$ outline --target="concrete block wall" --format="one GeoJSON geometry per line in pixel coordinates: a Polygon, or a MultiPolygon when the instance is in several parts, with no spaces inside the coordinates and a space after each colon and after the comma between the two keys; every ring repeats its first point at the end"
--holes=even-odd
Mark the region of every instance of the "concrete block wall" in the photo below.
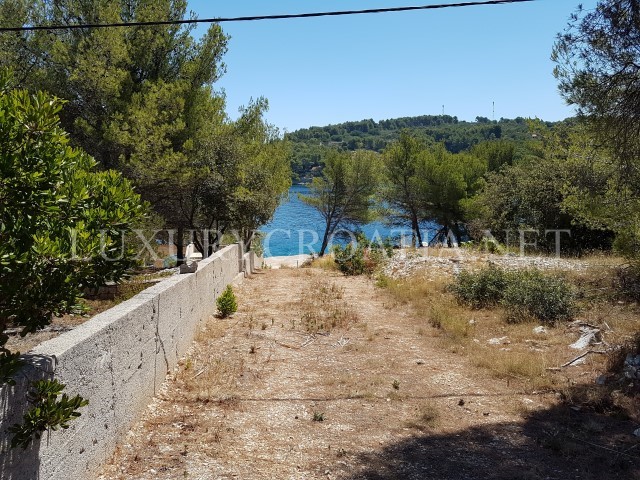
{"type": "Polygon", "coordinates": [[[84,324],[40,345],[24,357],[28,363],[17,379],[17,386],[0,388],[0,480],[45,480],[92,479],[98,468],[110,458],[117,444],[138,419],[171,370],[186,353],[192,342],[199,321],[215,313],[215,300],[228,284],[241,275],[253,272],[262,262],[251,252],[244,254],[239,245],[231,245],[200,262],[196,273],[170,277],[111,309],[96,316],[84,324]],[[71,422],[69,429],[47,434],[26,450],[8,448],[11,436],[6,431],[9,426],[20,421],[26,409],[25,393],[31,380],[54,377],[65,384],[68,395],[79,394],[91,402],[81,410],[82,416],[71,422]]]}

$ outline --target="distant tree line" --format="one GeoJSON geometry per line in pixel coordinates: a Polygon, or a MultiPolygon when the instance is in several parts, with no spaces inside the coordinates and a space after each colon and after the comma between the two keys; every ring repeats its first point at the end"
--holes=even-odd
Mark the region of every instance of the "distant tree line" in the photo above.
{"type": "MultiPolygon", "coordinates": [[[[528,139],[524,141],[493,139],[481,142],[464,151],[452,154],[443,143],[427,142],[410,130],[405,130],[380,153],[358,150],[352,152],[332,147],[317,147],[318,163],[324,166],[312,180],[309,195],[303,197],[304,201],[320,210],[327,224],[322,251],[324,255],[328,237],[339,228],[354,229],[376,217],[390,225],[408,227],[413,233],[413,245],[420,246],[436,239],[423,237],[420,226],[426,221],[440,224],[439,242],[457,243],[464,239],[482,242],[485,237],[506,244],[519,242],[520,232],[527,231],[540,250],[553,253],[558,242],[556,231],[563,235],[559,244],[563,252],[579,253],[592,249],[610,249],[614,236],[612,228],[588,220],[583,185],[589,184],[593,194],[606,188],[612,172],[606,167],[606,155],[593,149],[595,144],[582,123],[570,119],[550,126],[543,121],[527,121],[528,139]],[[344,173],[351,171],[369,172],[357,179],[369,183],[356,189],[349,184],[354,175],[344,173]]],[[[619,235],[619,241],[626,237],[619,235]]]]}
{"type": "MultiPolygon", "coordinates": [[[[286,138],[292,145],[293,150],[292,161],[292,169],[295,181],[307,181],[311,178],[320,174],[321,166],[321,151],[324,146],[346,151],[369,150],[380,153],[390,144],[398,139],[402,131],[409,132],[427,145],[442,143],[450,153],[459,153],[488,140],[504,139],[520,143],[528,140],[531,136],[525,119],[520,117],[512,120],[502,118],[496,122],[484,117],[477,117],[475,122],[459,121],[457,117],[446,115],[435,116],[426,115],[422,116],[383,120],[376,122],[370,119],[357,122],[346,122],[341,124],[297,130],[286,134],[286,138]]],[[[547,122],[546,126],[553,126],[552,122],[547,122]]]]}

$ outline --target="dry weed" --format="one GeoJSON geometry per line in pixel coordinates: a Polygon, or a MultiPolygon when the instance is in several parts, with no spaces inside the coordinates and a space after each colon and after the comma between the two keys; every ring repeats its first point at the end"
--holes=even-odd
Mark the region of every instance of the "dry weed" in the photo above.
{"type": "MultiPolygon", "coordinates": [[[[329,281],[323,279],[313,278],[305,290],[299,303],[301,314],[302,327],[307,332],[312,334],[329,332],[334,329],[345,329],[358,322],[358,316],[344,300],[344,289],[329,281]]],[[[296,328],[293,322],[291,327],[296,328]]]]}
{"type": "Polygon", "coordinates": [[[433,402],[427,402],[420,405],[416,408],[417,414],[417,419],[407,422],[407,427],[423,431],[427,429],[432,429],[437,427],[440,416],[438,408],[433,402]]]}

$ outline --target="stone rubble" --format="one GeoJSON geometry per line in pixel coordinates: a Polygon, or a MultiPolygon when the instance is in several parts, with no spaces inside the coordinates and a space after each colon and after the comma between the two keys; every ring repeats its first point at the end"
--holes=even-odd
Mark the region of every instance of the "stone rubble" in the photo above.
{"type": "Polygon", "coordinates": [[[640,380],[640,355],[636,355],[628,354],[625,360],[623,371],[626,378],[634,380],[640,380]]]}
{"type": "Polygon", "coordinates": [[[588,327],[589,326],[581,326],[580,329],[580,336],[578,340],[569,346],[570,348],[578,350],[582,350],[586,349],[592,345],[597,345],[602,343],[602,337],[600,329],[588,327]]]}
{"type": "Polygon", "coordinates": [[[580,271],[587,268],[587,264],[576,260],[551,257],[529,256],[521,256],[513,254],[502,255],[473,252],[457,248],[427,248],[420,250],[398,250],[384,267],[383,272],[386,276],[394,278],[404,278],[412,276],[418,273],[423,273],[429,277],[454,275],[467,268],[476,268],[491,264],[508,270],[530,268],[568,270],[580,271]]]}

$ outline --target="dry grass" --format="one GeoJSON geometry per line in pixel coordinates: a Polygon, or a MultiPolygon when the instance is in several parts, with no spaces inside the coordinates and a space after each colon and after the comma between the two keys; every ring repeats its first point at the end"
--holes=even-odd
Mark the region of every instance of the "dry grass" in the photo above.
{"type": "Polygon", "coordinates": [[[312,260],[308,266],[313,268],[317,268],[328,271],[338,271],[338,267],[332,255],[328,254],[321,257],[316,258],[312,260]]]}
{"type": "Polygon", "coordinates": [[[225,402],[233,402],[237,388],[237,383],[245,371],[245,357],[239,356],[201,355],[199,351],[209,348],[215,344],[217,340],[224,336],[224,324],[209,321],[196,335],[196,341],[199,346],[198,350],[181,362],[175,378],[176,382],[182,386],[180,390],[185,400],[208,402],[212,401],[225,402]]]}
{"type": "Polygon", "coordinates": [[[424,430],[428,428],[432,429],[437,427],[440,416],[438,408],[433,402],[426,402],[421,404],[416,408],[417,418],[409,423],[408,426],[420,430],[424,430]]]}
{"type": "MultiPolygon", "coordinates": [[[[474,366],[487,369],[496,378],[522,382],[524,390],[531,391],[552,389],[565,381],[562,375],[547,368],[560,366],[573,353],[567,349],[568,340],[563,329],[549,329],[549,333],[542,338],[538,337],[531,332],[536,323],[507,324],[501,309],[483,310],[473,310],[456,302],[452,295],[446,292],[447,279],[443,278],[435,281],[429,281],[419,278],[411,278],[401,280],[385,279],[385,289],[398,305],[413,307],[415,313],[422,316],[426,312],[425,321],[434,329],[433,334],[439,338],[441,346],[449,351],[468,356],[474,366]],[[487,344],[490,339],[507,337],[504,344],[487,344]]],[[[425,334],[424,330],[420,329],[419,334],[425,334]]]]}
{"type": "MultiPolygon", "coordinates": [[[[409,306],[433,328],[432,333],[440,339],[440,345],[450,351],[468,356],[473,365],[488,370],[496,378],[521,382],[526,391],[560,390],[570,402],[593,406],[597,410],[602,410],[601,405],[611,405],[611,398],[600,398],[605,394],[597,388],[565,393],[567,385],[572,385],[572,378],[588,375],[594,378],[605,372],[620,371],[627,353],[639,349],[640,311],[637,304],[619,300],[616,285],[617,268],[624,262],[619,257],[599,255],[580,259],[589,265],[586,269],[556,272],[569,280],[577,289],[581,310],[579,320],[601,328],[609,355],[589,355],[582,366],[559,370],[561,365],[574,358],[580,353],[567,347],[578,337],[577,330],[561,325],[549,329],[545,335],[533,334],[532,329],[538,324],[532,321],[507,325],[501,308],[474,310],[458,304],[445,290],[450,278],[444,277],[428,280],[417,275],[412,278],[398,280],[385,278],[377,283],[392,297],[391,309],[409,306]],[[504,342],[494,345],[488,343],[489,339],[505,338],[504,342]]],[[[633,419],[640,406],[633,407],[632,402],[621,398],[614,404],[623,406],[633,419]]],[[[418,335],[427,334],[426,327],[418,327],[418,335]]]]}
{"type": "Polygon", "coordinates": [[[358,316],[343,299],[345,289],[332,282],[318,278],[314,278],[309,283],[303,294],[299,304],[301,312],[301,320],[303,329],[308,333],[314,334],[319,333],[327,333],[336,328],[345,329],[358,322],[358,316]]]}

